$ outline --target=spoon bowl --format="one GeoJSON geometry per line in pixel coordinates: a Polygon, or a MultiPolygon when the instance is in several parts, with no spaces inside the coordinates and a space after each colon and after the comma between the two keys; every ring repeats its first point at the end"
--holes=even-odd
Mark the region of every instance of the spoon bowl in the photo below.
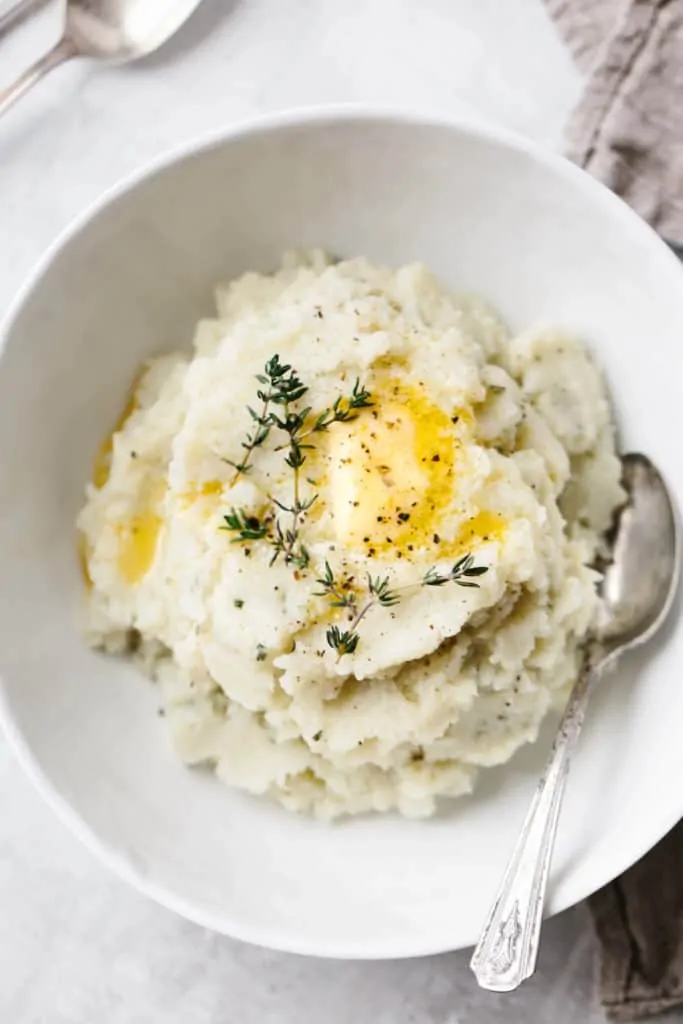
{"type": "Polygon", "coordinates": [[[150,0],[67,0],[64,36],[72,42],[80,55],[115,63],[121,63],[138,59],[155,51],[167,41],[185,22],[202,0],[165,0],[161,3],[150,0]]]}
{"type": "Polygon", "coordinates": [[[657,630],[669,611],[677,590],[680,568],[680,530],[675,509],[659,471],[647,457],[641,454],[629,453],[622,458],[622,480],[629,499],[620,513],[613,541],[612,559],[605,573],[601,588],[602,605],[598,637],[605,658],[610,658],[648,640],[657,630]]]}
{"type": "Polygon", "coordinates": [[[52,49],[20,76],[17,81],[5,89],[0,89],[0,116],[41,79],[56,67],[76,57],[85,57],[109,63],[120,64],[135,60],[150,54],[163,45],[185,22],[199,5],[202,0],[103,0],[67,0],[66,4],[62,37],[52,49]]]}

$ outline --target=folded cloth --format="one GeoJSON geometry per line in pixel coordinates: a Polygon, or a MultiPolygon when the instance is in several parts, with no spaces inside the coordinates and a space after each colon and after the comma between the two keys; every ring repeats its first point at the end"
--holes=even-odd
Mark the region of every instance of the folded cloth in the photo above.
{"type": "Polygon", "coordinates": [[[602,1002],[609,1018],[618,1021],[632,1021],[655,1015],[683,1004],[683,823],[679,823],[654,849],[623,875],[594,895],[589,901],[600,945],[600,978],[602,1002]]]}
{"type": "Polygon", "coordinates": [[[679,0],[545,0],[578,63],[588,75],[585,92],[568,125],[566,135],[568,155],[628,201],[666,240],[683,245],[683,3],[679,0]]]}
{"type": "MultiPolygon", "coordinates": [[[[621,195],[675,247],[683,244],[683,0],[545,0],[577,61],[588,76],[585,91],[566,130],[567,154],[621,195]]],[[[600,946],[600,978],[602,1002],[610,1019],[620,1021],[638,1020],[683,1005],[683,821],[636,865],[589,900],[600,946]]]]}

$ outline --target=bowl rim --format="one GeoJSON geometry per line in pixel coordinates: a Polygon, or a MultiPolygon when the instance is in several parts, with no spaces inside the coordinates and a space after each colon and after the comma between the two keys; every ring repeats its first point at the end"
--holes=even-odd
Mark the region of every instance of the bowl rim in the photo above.
{"type": "MultiPolygon", "coordinates": [[[[119,180],[90,202],[62,228],[28,273],[0,323],[0,367],[17,318],[55,260],[94,218],[118,199],[173,166],[241,139],[304,126],[338,125],[355,121],[442,129],[506,147],[527,156],[553,174],[578,186],[604,206],[635,236],[659,250],[662,267],[679,276],[683,286],[683,264],[659,235],[610,189],[564,157],[508,129],[475,117],[450,116],[416,107],[352,103],[301,106],[248,117],[166,148],[161,154],[119,180]]],[[[293,929],[253,928],[231,918],[229,910],[214,911],[178,895],[163,884],[154,881],[122,851],[99,836],[42,769],[14,716],[4,681],[0,675],[0,726],[19,762],[47,804],[75,837],[118,877],[155,902],[202,927],[265,948],[315,957],[373,960],[410,958],[433,955],[459,948],[439,939],[427,941],[398,934],[391,943],[383,941],[380,947],[360,936],[352,942],[309,942],[293,929]]],[[[621,845],[616,856],[601,861],[602,870],[596,869],[569,888],[561,901],[554,901],[546,916],[553,916],[584,900],[638,861],[683,817],[683,792],[678,806],[673,800],[662,805],[654,827],[621,845]]]]}

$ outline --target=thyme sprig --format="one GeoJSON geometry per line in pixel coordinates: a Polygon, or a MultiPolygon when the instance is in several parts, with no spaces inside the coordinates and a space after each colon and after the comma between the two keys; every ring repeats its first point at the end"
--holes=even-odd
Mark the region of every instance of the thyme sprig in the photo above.
{"type": "Polygon", "coordinates": [[[299,533],[301,518],[312,506],[317,498],[317,494],[306,500],[301,500],[298,494],[298,488],[295,484],[295,491],[294,502],[292,506],[287,506],[273,498],[274,504],[285,512],[291,514],[291,522],[289,527],[284,529],[279,519],[275,520],[275,532],[271,541],[274,551],[269,565],[273,565],[282,553],[286,564],[292,564],[298,569],[302,570],[308,567],[310,560],[310,555],[307,548],[300,540],[299,533]]]}
{"type": "Polygon", "coordinates": [[[346,654],[354,653],[359,643],[358,626],[372,608],[376,605],[391,607],[400,601],[399,590],[391,590],[389,577],[373,577],[368,573],[365,591],[366,598],[360,606],[356,597],[346,596],[343,588],[337,588],[329,563],[326,562],[325,579],[317,581],[322,583],[326,591],[336,599],[330,603],[336,607],[342,606],[351,610],[352,619],[348,630],[342,631],[335,625],[327,630],[326,637],[328,645],[338,653],[337,661],[346,654]]]}
{"type": "Polygon", "coordinates": [[[436,572],[434,568],[429,569],[423,578],[422,584],[426,586],[442,586],[447,583],[454,582],[463,587],[478,588],[479,584],[472,581],[471,577],[479,577],[488,571],[488,567],[474,565],[474,557],[469,554],[460,558],[454,565],[450,573],[444,576],[436,572]]]}
{"type": "Polygon", "coordinates": [[[245,452],[241,462],[225,460],[236,470],[231,483],[235,483],[240,475],[248,472],[254,450],[263,445],[276,421],[270,410],[272,405],[286,405],[300,399],[308,390],[290,365],[281,363],[276,353],[264,366],[264,373],[257,375],[256,379],[262,386],[256,393],[262,404],[260,412],[247,405],[247,410],[255,426],[252,433],[247,433],[245,440],[240,443],[245,452]]]}
{"type": "Polygon", "coordinates": [[[221,528],[234,532],[233,542],[245,542],[266,539],[273,546],[272,566],[282,555],[286,564],[291,564],[298,569],[305,569],[309,565],[310,555],[300,536],[301,521],[317,499],[316,493],[308,499],[301,496],[301,469],[306,460],[306,453],[314,446],[304,438],[325,431],[333,422],[346,422],[356,417],[359,410],[373,405],[370,394],[357,379],[349,396],[337,398],[332,407],[321,412],[310,426],[312,407],[300,409],[295,407],[309,390],[291,365],[281,363],[277,353],[265,364],[264,373],[256,377],[261,386],[256,393],[262,404],[259,412],[248,406],[248,412],[255,426],[241,444],[245,452],[241,462],[228,462],[236,469],[231,484],[251,468],[250,462],[255,449],[263,445],[273,429],[279,430],[287,438],[275,451],[288,450],[284,460],[293,473],[292,501],[288,505],[273,498],[271,503],[291,518],[286,526],[277,515],[262,519],[234,507],[221,528]]]}
{"type": "Polygon", "coordinates": [[[310,432],[312,433],[326,431],[334,422],[348,422],[356,418],[360,409],[372,407],[373,403],[369,392],[362,387],[358,378],[354,384],[351,395],[345,399],[341,396],[336,399],[331,409],[324,410],[317,418],[310,432]]]}
{"type": "Polygon", "coordinates": [[[435,568],[430,568],[418,582],[392,589],[388,577],[367,577],[366,598],[361,604],[355,592],[349,590],[349,582],[353,583],[353,577],[345,577],[346,582],[337,582],[329,563],[325,562],[325,574],[318,582],[322,588],[318,595],[327,596],[331,607],[342,607],[350,610],[351,620],[348,630],[342,631],[336,626],[329,627],[326,634],[328,646],[337,652],[337,661],[346,654],[354,653],[360,641],[358,626],[372,608],[376,605],[391,607],[399,603],[403,592],[425,586],[440,586],[452,582],[460,586],[478,588],[479,584],[473,581],[472,577],[479,577],[488,571],[489,566],[475,566],[473,556],[469,554],[460,558],[447,575],[438,574],[435,568]]]}
{"type": "Polygon", "coordinates": [[[315,581],[320,585],[321,590],[313,592],[315,596],[324,596],[328,598],[328,602],[331,607],[349,609],[355,614],[357,607],[357,594],[354,588],[354,576],[345,575],[339,582],[335,578],[334,573],[328,561],[326,561],[324,575],[315,581]]]}
{"type": "MultiPolygon", "coordinates": [[[[303,428],[311,412],[310,408],[303,410],[298,439],[300,447],[309,448],[313,445],[301,445],[301,441],[312,434],[324,432],[335,422],[348,422],[357,418],[359,410],[372,407],[374,403],[371,399],[371,394],[360,383],[358,377],[355,382],[350,397],[338,396],[331,408],[323,410],[317,417],[313,425],[304,430],[303,428]]],[[[276,451],[282,450],[288,446],[284,444],[277,447],[276,451]]]]}
{"type": "Polygon", "coordinates": [[[338,660],[346,654],[350,654],[354,653],[358,645],[360,639],[359,634],[350,630],[346,631],[342,631],[336,626],[331,626],[326,633],[328,645],[336,651],[338,655],[338,660]]]}
{"type": "Polygon", "coordinates": [[[299,538],[299,529],[302,517],[315,501],[318,495],[306,500],[302,499],[300,492],[300,471],[306,459],[305,451],[313,446],[302,443],[301,434],[310,412],[310,407],[294,412],[291,407],[292,403],[303,396],[307,390],[304,385],[293,390],[294,397],[284,396],[282,403],[283,407],[283,417],[272,414],[273,423],[287,435],[287,445],[288,451],[284,461],[293,471],[293,489],[292,504],[288,506],[274,499],[274,503],[283,511],[291,516],[290,526],[285,529],[277,519],[272,565],[282,553],[286,564],[292,564],[299,569],[305,569],[311,560],[308,551],[299,538]]]}

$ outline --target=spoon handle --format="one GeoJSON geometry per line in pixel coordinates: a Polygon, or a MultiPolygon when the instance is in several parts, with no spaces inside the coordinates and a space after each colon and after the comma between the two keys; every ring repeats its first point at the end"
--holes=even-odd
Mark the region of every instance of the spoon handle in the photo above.
{"type": "Polygon", "coordinates": [[[77,55],[77,50],[74,44],[68,37],[64,37],[52,49],[20,76],[15,83],[4,89],[0,89],[0,116],[6,112],[11,106],[33,86],[48,73],[61,64],[77,55]]]}
{"type": "Polygon", "coordinates": [[[558,729],[551,753],[528,812],[526,819],[470,964],[480,987],[492,991],[505,992],[514,990],[535,971],[547,883],[563,794],[572,754],[582,727],[589,698],[600,670],[594,658],[588,657],[572,692],[558,729]]]}
{"type": "Polygon", "coordinates": [[[24,22],[31,15],[47,4],[48,0],[17,0],[8,7],[4,5],[0,7],[0,39],[24,22]]]}

